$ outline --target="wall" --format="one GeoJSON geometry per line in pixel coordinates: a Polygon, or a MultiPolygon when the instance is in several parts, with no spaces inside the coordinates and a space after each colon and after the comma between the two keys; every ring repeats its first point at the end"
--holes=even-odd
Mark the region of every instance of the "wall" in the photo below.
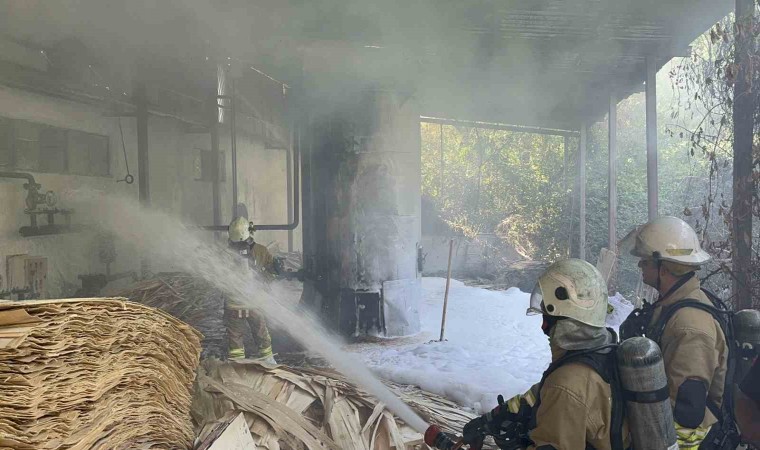
{"type": "MultiPolygon", "coordinates": [[[[210,134],[186,133],[186,126],[175,119],[149,116],[150,187],[153,206],[170,212],[193,224],[212,225],[212,190],[209,182],[195,180],[194,167],[197,150],[210,150],[210,134]]],[[[81,188],[101,190],[109,194],[137,196],[137,179],[133,185],[115,182],[126,174],[117,118],[105,117],[103,109],[16,90],[0,86],[0,116],[31,121],[109,136],[111,177],[93,177],[32,173],[45,190],[52,190],[64,197],[73,190],[81,188]]],[[[98,259],[99,237],[87,232],[50,236],[23,238],[17,233],[20,227],[29,224],[29,217],[23,213],[25,193],[23,181],[0,179],[0,269],[0,276],[5,279],[5,256],[23,253],[49,257],[47,297],[57,297],[71,294],[80,285],[76,275],[84,273],[103,273],[105,269],[98,259]]],[[[262,142],[238,132],[239,200],[247,205],[252,221],[259,223],[283,223],[287,221],[286,201],[285,150],[266,149],[262,142]]],[[[220,135],[220,149],[226,156],[227,177],[221,189],[223,225],[231,221],[231,172],[229,135],[220,135]]],[[[126,151],[132,173],[137,178],[136,122],[134,118],[122,118],[126,151]]],[[[118,255],[111,272],[138,270],[137,253],[126,243],[118,242],[116,249],[118,255]]],[[[283,249],[287,249],[287,231],[261,232],[256,238],[265,245],[275,241],[283,249]]],[[[294,248],[300,250],[300,226],[294,234],[294,248]]],[[[86,223],[88,218],[75,213],[71,223],[86,223]]],[[[63,199],[60,206],[67,207],[63,199]]],[[[6,289],[3,281],[0,290],[6,289]]]]}

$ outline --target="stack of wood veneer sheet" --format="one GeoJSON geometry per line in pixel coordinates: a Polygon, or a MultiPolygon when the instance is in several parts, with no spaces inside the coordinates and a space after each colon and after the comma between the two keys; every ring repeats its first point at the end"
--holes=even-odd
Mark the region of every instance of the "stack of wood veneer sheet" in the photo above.
{"type": "Polygon", "coordinates": [[[94,298],[19,302],[0,302],[0,449],[97,449],[190,448],[194,437],[190,416],[191,392],[200,353],[200,334],[189,326],[161,311],[121,299],[94,298]]]}

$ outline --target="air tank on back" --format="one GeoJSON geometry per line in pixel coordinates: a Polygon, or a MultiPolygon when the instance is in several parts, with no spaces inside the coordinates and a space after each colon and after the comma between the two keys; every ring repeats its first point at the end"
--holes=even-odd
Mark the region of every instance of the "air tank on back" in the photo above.
{"type": "Polygon", "coordinates": [[[678,449],[671,404],[669,399],[667,381],[661,350],[654,341],[643,337],[633,337],[620,344],[617,351],[618,368],[626,402],[625,406],[634,450],[649,450],[678,449]]]}
{"type": "Polygon", "coordinates": [[[751,309],[745,309],[735,313],[733,317],[733,326],[734,338],[740,353],[740,357],[736,369],[736,374],[735,378],[737,382],[741,381],[752,366],[754,359],[760,351],[760,311],[751,309]]]}

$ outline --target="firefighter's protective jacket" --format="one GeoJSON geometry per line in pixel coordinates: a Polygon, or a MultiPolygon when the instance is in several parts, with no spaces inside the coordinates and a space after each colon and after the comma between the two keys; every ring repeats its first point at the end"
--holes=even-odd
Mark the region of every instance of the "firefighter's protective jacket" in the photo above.
{"type": "MultiPolygon", "coordinates": [[[[541,389],[541,402],[536,413],[536,428],[529,433],[535,447],[550,446],[558,450],[583,449],[589,444],[598,450],[611,450],[610,434],[612,409],[611,388],[594,369],[582,363],[572,361],[562,366],[548,376],[541,389]]],[[[624,431],[623,436],[628,436],[624,431]]]]}
{"type": "MultiPolygon", "coordinates": [[[[670,397],[674,410],[674,416],[680,449],[698,448],[711,426],[718,421],[707,405],[707,399],[719,407],[722,401],[727,367],[728,350],[725,337],[719,325],[709,313],[695,308],[680,308],[667,323],[659,342],[663,355],[670,397]]],[[[713,305],[700,288],[700,282],[695,276],[670,295],[655,303],[650,326],[656,323],[664,308],[684,299],[693,299],[708,305],[713,305]]]]}
{"type": "MultiPolygon", "coordinates": [[[[266,247],[258,243],[254,243],[250,251],[249,262],[252,267],[258,274],[266,279],[273,273],[274,259],[273,257],[266,247]]],[[[227,309],[238,310],[238,309],[245,310],[250,309],[250,307],[237,303],[231,299],[227,299],[225,306],[227,309]]]]}
{"type": "MultiPolygon", "coordinates": [[[[558,450],[585,449],[588,444],[599,450],[611,450],[612,402],[612,393],[610,385],[592,367],[580,362],[568,362],[551,373],[544,381],[543,385],[536,384],[524,394],[513,397],[507,403],[510,412],[517,414],[523,402],[532,408],[535,415],[535,428],[529,432],[530,439],[535,443],[529,449],[553,448],[558,450]],[[535,406],[540,388],[541,403],[536,410],[535,406]]],[[[556,361],[567,353],[552,343],[552,361],[556,361]]],[[[631,444],[626,420],[621,430],[625,447],[631,444]]]]}

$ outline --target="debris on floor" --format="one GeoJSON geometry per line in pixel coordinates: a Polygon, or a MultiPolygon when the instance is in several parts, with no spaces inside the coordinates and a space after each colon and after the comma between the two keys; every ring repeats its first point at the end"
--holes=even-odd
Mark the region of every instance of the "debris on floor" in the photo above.
{"type": "MultiPolygon", "coordinates": [[[[326,369],[308,369],[266,365],[250,360],[227,362],[208,360],[203,362],[199,371],[192,412],[199,434],[197,442],[203,442],[220,420],[224,421],[231,411],[243,411],[257,448],[272,450],[327,449],[336,450],[372,450],[425,448],[420,434],[398,419],[380,403],[347,381],[341,375],[326,369]]],[[[395,392],[427,421],[438,423],[447,431],[459,431],[474,415],[463,411],[450,401],[408,387],[392,386],[395,392]]]]}
{"type": "Polygon", "coordinates": [[[215,357],[220,358],[226,355],[226,329],[224,323],[224,297],[221,291],[203,279],[185,273],[174,272],[170,273],[158,273],[154,277],[134,284],[113,294],[145,305],[161,309],[198,330],[203,335],[202,344],[202,358],[215,357]]]}
{"type": "Polygon", "coordinates": [[[231,411],[215,424],[209,424],[211,427],[211,432],[206,434],[205,439],[195,448],[198,450],[257,450],[243,413],[239,413],[234,411],[231,411]]]}
{"type": "Polygon", "coordinates": [[[56,449],[189,448],[195,433],[189,413],[192,397],[192,388],[200,351],[200,335],[193,329],[161,311],[119,299],[102,298],[18,302],[0,302],[0,377],[3,381],[0,390],[0,448],[52,450],[56,449]]]}

